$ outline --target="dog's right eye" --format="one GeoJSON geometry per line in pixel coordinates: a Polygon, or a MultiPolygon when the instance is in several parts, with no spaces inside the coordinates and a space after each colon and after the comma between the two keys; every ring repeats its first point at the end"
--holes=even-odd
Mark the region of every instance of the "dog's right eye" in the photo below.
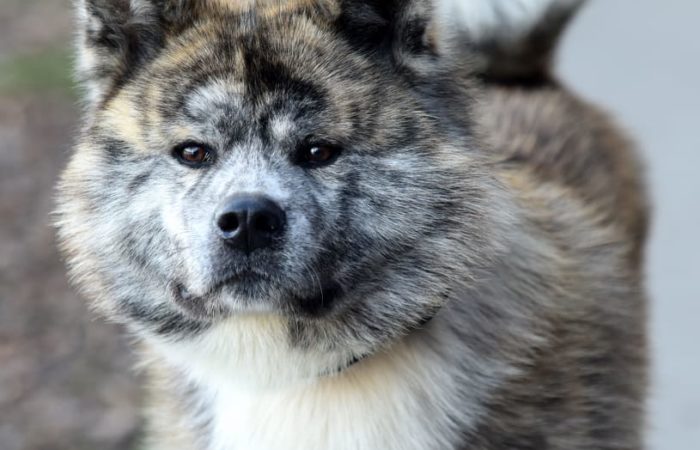
{"type": "Polygon", "coordinates": [[[177,146],[173,151],[173,155],[178,161],[187,166],[197,168],[212,164],[214,160],[214,151],[206,145],[191,142],[177,146]]]}

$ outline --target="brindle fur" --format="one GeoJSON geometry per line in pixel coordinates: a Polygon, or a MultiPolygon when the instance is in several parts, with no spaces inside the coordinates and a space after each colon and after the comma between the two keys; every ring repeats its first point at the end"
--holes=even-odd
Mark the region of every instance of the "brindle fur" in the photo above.
{"type": "MultiPolygon", "coordinates": [[[[406,405],[422,404],[403,426],[387,419],[386,438],[396,442],[415,432],[418,448],[486,450],[641,449],[646,378],[645,301],[642,278],[647,208],[639,161],[630,144],[607,116],[572,94],[548,73],[548,62],[558,34],[580,1],[557,1],[536,27],[508,49],[489,47],[493,37],[460,33],[451,41],[426,0],[322,0],[292,1],[87,0],[79,2],[79,72],[88,93],[85,126],[59,188],[58,224],[60,241],[75,283],[103,315],[125,324],[139,339],[143,366],[149,378],[148,449],[232,449],[221,436],[220,381],[272,390],[299,382],[319,402],[344,392],[361,428],[363,398],[370,380],[386,380],[387,391],[407,380],[406,405]],[[244,261],[222,249],[211,236],[210,217],[221,198],[239,190],[261,191],[283,203],[290,218],[289,235],[277,250],[261,252],[244,261]],[[306,172],[291,163],[295,149],[312,134],[345,147],[334,165],[306,172]],[[219,159],[213,168],[195,170],[178,165],[169,153],[175,145],[195,138],[216,148],[219,159]],[[267,275],[263,282],[225,281],[242,268],[267,275]]],[[[289,422],[329,430],[310,445],[293,432],[285,443],[290,449],[326,442],[324,448],[394,448],[368,429],[337,435],[331,409],[289,422]]],[[[385,411],[400,411],[402,396],[385,411]]]]}

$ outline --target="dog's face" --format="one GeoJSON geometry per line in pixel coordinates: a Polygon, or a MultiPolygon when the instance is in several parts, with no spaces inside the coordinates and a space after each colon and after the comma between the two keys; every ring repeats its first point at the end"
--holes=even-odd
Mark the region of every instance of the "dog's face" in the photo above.
{"type": "Polygon", "coordinates": [[[185,341],[236,315],[271,315],[284,319],[290,346],[334,355],[330,364],[341,365],[372,352],[431,318],[489,255],[486,180],[470,153],[469,89],[440,54],[430,32],[429,8],[417,1],[395,2],[347,1],[264,6],[251,10],[234,2],[193,2],[130,2],[89,1],[84,6],[83,67],[92,99],[89,122],[61,185],[59,215],[61,240],[78,284],[112,316],[143,332],[185,341]]]}

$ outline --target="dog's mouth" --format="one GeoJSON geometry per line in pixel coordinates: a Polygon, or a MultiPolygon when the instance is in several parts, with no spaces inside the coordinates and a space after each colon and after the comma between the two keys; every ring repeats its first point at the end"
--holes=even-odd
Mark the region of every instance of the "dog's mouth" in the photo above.
{"type": "Polygon", "coordinates": [[[320,317],[331,311],[345,292],[338,282],[330,280],[317,282],[301,293],[275,286],[275,280],[266,275],[253,272],[240,272],[222,279],[204,294],[195,294],[189,290],[185,284],[176,282],[172,283],[172,294],[176,304],[188,314],[201,319],[212,319],[218,316],[240,313],[269,312],[278,312],[295,316],[320,317]]]}

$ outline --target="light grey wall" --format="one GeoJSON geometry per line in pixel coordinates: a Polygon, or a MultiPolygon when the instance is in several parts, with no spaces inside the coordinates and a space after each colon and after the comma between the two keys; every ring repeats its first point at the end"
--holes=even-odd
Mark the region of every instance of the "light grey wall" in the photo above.
{"type": "Polygon", "coordinates": [[[611,111],[639,142],[646,158],[654,207],[654,225],[648,256],[648,285],[652,300],[651,323],[654,367],[650,419],[649,449],[654,450],[700,450],[700,72],[700,0],[594,0],[584,9],[566,37],[559,59],[559,71],[563,79],[577,91],[611,111]]]}

